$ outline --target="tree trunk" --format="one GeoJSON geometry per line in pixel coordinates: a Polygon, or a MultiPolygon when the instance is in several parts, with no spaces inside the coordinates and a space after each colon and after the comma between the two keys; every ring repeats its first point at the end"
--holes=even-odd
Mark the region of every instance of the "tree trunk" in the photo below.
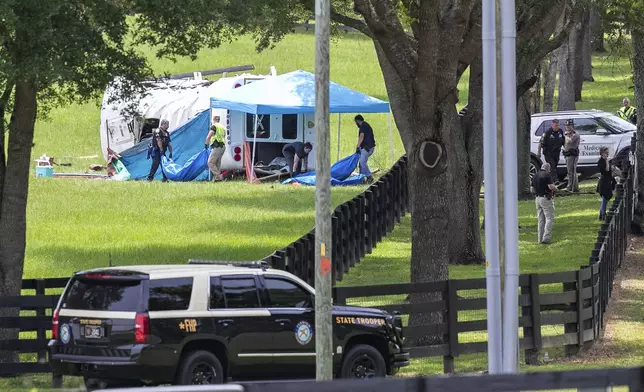
{"type": "MultiPolygon", "coordinates": [[[[26,82],[17,82],[15,88],[15,101],[11,118],[8,148],[8,157],[5,175],[2,202],[0,206],[0,265],[0,296],[15,296],[20,295],[25,249],[26,225],[26,210],[31,152],[37,108],[35,84],[26,82]]],[[[18,329],[0,329],[0,341],[6,339],[14,339],[18,337],[18,329]]],[[[14,362],[17,353],[6,351],[0,351],[0,362],[14,362]]],[[[19,308],[0,308],[0,318],[5,317],[18,316],[19,308]]]]}
{"type": "Polygon", "coordinates": [[[593,52],[605,52],[606,50],[604,46],[604,30],[603,26],[602,15],[606,11],[600,11],[595,3],[591,8],[590,22],[590,26],[592,38],[591,47],[593,52]]]}
{"type": "Polygon", "coordinates": [[[584,50],[583,52],[584,44],[583,40],[584,38],[584,30],[588,25],[587,21],[589,14],[586,12],[579,23],[576,23],[570,33],[570,43],[568,55],[572,62],[570,65],[573,73],[574,97],[575,102],[578,102],[582,100],[582,93],[584,77],[584,50]]]}
{"type": "Polygon", "coordinates": [[[592,9],[589,9],[587,14],[584,19],[584,23],[582,26],[582,56],[583,69],[582,72],[583,81],[594,82],[594,78],[592,72],[592,39],[593,39],[591,27],[591,18],[593,11],[592,9]]]}
{"type": "MultiPolygon", "coordinates": [[[[5,142],[5,121],[6,109],[10,98],[13,91],[13,83],[8,80],[3,93],[0,97],[0,207],[2,204],[2,198],[4,185],[4,181],[6,169],[5,142]]],[[[0,218],[1,216],[1,210],[0,212],[0,218]]]]}
{"type": "Polygon", "coordinates": [[[559,65],[559,77],[558,100],[557,110],[561,111],[566,110],[576,110],[575,101],[574,65],[574,56],[570,56],[571,51],[570,45],[574,40],[570,39],[560,48],[558,61],[559,65]]]}
{"type": "MultiPolygon", "coordinates": [[[[634,83],[634,91],[636,104],[636,108],[639,113],[644,113],[644,29],[638,28],[632,30],[633,61],[634,83]]],[[[636,207],[636,212],[640,217],[644,217],[644,121],[639,120],[637,126],[637,145],[636,149],[637,165],[637,181],[639,185],[638,194],[638,204],[636,207]]]]}
{"type": "Polygon", "coordinates": [[[558,60],[560,56],[561,48],[559,48],[551,53],[548,57],[548,66],[544,68],[544,78],[543,109],[544,112],[552,112],[554,108],[554,93],[556,85],[557,80],[558,66],[558,60]]]}
{"type": "Polygon", "coordinates": [[[482,124],[482,66],[478,55],[470,67],[469,90],[467,112],[461,119],[460,124],[462,131],[456,133],[456,158],[453,167],[452,177],[454,181],[454,193],[452,194],[453,212],[450,223],[454,225],[456,237],[450,236],[451,257],[450,264],[482,264],[485,260],[482,248],[480,229],[480,196],[482,180],[483,159],[482,150],[483,135],[482,124]]]}

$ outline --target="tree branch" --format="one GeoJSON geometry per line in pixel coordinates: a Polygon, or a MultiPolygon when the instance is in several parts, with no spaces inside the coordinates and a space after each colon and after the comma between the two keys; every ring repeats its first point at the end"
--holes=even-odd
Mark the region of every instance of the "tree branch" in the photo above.
{"type": "Polygon", "coordinates": [[[482,8],[480,3],[477,3],[473,8],[471,13],[469,26],[465,36],[462,42],[460,51],[461,55],[459,60],[459,64],[457,73],[457,77],[460,81],[461,76],[471,63],[481,48],[481,35],[482,31],[481,20],[481,16],[482,8]]]}
{"type": "Polygon", "coordinates": [[[363,16],[373,39],[379,44],[391,65],[402,80],[410,80],[417,63],[418,59],[416,50],[411,39],[405,32],[391,3],[387,1],[374,0],[373,2],[368,0],[354,0],[354,11],[363,16]]]}

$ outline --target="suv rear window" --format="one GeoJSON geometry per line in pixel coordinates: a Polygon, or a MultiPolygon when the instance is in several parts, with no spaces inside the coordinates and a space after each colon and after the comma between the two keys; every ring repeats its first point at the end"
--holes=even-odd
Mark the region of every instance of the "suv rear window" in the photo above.
{"type": "Polygon", "coordinates": [[[189,277],[185,278],[160,279],[149,281],[149,311],[187,310],[189,307],[193,284],[193,278],[189,277]]]}
{"type": "Polygon", "coordinates": [[[129,281],[89,280],[74,279],[67,292],[62,303],[62,308],[67,309],[107,311],[125,311],[129,312],[136,311],[142,296],[142,282],[137,280],[129,281]]]}

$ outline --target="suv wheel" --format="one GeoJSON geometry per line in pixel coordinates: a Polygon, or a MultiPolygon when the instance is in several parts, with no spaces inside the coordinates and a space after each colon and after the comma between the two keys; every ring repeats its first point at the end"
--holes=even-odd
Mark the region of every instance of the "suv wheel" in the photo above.
{"type": "Polygon", "coordinates": [[[224,380],[224,375],[223,368],[219,359],[212,352],[200,350],[191,353],[182,360],[177,377],[176,384],[183,385],[200,385],[221,384],[224,380]]]}
{"type": "Polygon", "coordinates": [[[372,346],[368,345],[356,345],[348,352],[343,361],[341,371],[341,378],[356,378],[360,379],[380,377],[385,377],[387,372],[385,360],[380,352],[372,346]]]}

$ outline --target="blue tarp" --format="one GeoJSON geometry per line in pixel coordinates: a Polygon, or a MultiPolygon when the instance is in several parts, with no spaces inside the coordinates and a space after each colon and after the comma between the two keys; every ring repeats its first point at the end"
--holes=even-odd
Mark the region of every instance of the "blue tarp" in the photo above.
{"type": "MultiPolygon", "coordinates": [[[[315,105],[315,76],[308,72],[298,70],[284,74],[259,80],[210,98],[210,108],[219,108],[255,114],[291,114],[314,113],[315,105]]],[[[390,110],[388,102],[383,101],[332,82],[329,86],[330,100],[330,113],[388,113],[390,110]]]]}
{"type": "MultiPolygon", "coordinates": [[[[177,181],[207,180],[209,175],[207,168],[208,151],[203,149],[203,143],[209,131],[209,110],[202,112],[180,127],[170,132],[173,151],[173,162],[163,156],[161,164],[165,171],[166,175],[170,180],[177,181]]],[[[147,158],[147,150],[151,139],[147,139],[120,153],[122,162],[129,173],[131,179],[137,180],[146,179],[151,168],[152,160],[147,158]]],[[[162,179],[160,168],[154,178],[162,179]]]]}
{"type": "MultiPolygon", "coordinates": [[[[353,172],[358,165],[360,154],[353,154],[338,161],[332,165],[330,170],[331,174],[331,185],[336,186],[358,185],[363,182],[365,176],[361,174],[356,175],[352,175],[353,172]]],[[[306,185],[316,185],[316,178],[315,171],[310,171],[284,181],[283,184],[287,184],[295,182],[306,185]]]]}

